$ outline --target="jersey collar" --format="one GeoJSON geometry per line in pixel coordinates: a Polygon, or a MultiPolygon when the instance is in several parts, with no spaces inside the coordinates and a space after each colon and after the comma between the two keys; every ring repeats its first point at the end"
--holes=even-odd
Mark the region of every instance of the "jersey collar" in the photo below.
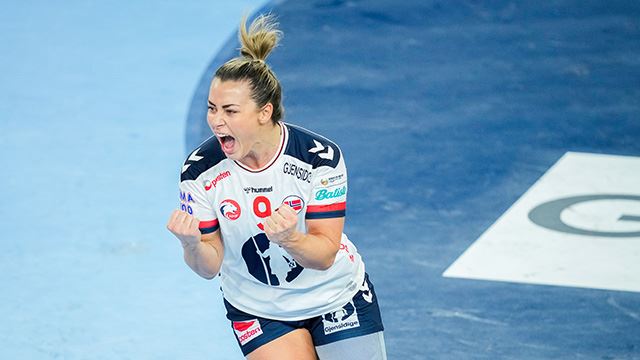
{"type": "Polygon", "coordinates": [[[283,152],[285,148],[288,141],[289,136],[287,127],[282,123],[284,122],[280,121],[278,123],[281,129],[281,138],[280,145],[278,149],[272,159],[263,166],[263,167],[256,169],[251,168],[244,165],[238,161],[233,160],[235,164],[244,170],[253,173],[258,173],[266,170],[273,165],[283,152]]]}

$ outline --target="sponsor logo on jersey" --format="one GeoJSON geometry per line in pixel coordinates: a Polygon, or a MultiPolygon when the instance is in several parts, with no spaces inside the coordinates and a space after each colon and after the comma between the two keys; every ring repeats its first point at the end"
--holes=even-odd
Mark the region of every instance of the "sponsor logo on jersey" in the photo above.
{"type": "Polygon", "coordinates": [[[290,195],[283,200],[283,204],[287,204],[288,205],[292,208],[298,213],[301,211],[304,206],[304,200],[300,197],[296,195],[290,195]]]}
{"type": "Polygon", "coordinates": [[[273,190],[273,186],[268,187],[257,188],[251,187],[246,187],[242,190],[244,190],[246,194],[255,193],[261,193],[272,192],[273,190]]]}
{"type": "Polygon", "coordinates": [[[340,175],[330,177],[321,179],[321,181],[320,181],[323,186],[327,186],[336,182],[344,178],[344,174],[340,174],[340,175]]]}
{"type": "Polygon", "coordinates": [[[324,189],[317,191],[315,195],[315,199],[319,201],[327,199],[332,199],[340,197],[345,195],[346,193],[346,186],[343,186],[343,187],[335,189],[331,191],[324,189]]]}
{"type": "Polygon", "coordinates": [[[233,321],[233,327],[234,331],[241,345],[244,345],[249,342],[263,333],[259,321],[256,319],[246,321],[233,321]]]}
{"type": "Polygon", "coordinates": [[[305,181],[309,183],[311,182],[311,171],[310,171],[295,164],[287,162],[285,162],[283,168],[283,172],[290,175],[294,176],[300,180],[305,181]]]}
{"type": "Polygon", "coordinates": [[[218,174],[215,179],[210,180],[206,180],[204,186],[206,191],[209,191],[212,187],[215,188],[220,181],[226,178],[231,176],[231,174],[229,171],[225,171],[218,174]]]}
{"type": "Polygon", "coordinates": [[[241,214],[241,209],[238,203],[231,199],[227,199],[222,201],[220,205],[220,211],[224,217],[230,220],[235,220],[239,218],[241,214]]]}
{"type": "Polygon", "coordinates": [[[323,315],[323,320],[324,334],[328,335],[332,333],[354,328],[360,327],[357,311],[353,302],[349,302],[339,310],[323,315]]]}

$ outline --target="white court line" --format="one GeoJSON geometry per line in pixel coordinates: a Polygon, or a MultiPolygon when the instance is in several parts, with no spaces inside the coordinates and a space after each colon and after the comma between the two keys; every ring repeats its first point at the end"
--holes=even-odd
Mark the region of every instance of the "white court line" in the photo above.
{"type": "Polygon", "coordinates": [[[636,157],[568,152],[553,166],[449,267],[442,275],[448,277],[488,280],[640,292],[640,224],[637,220],[640,215],[640,158],[636,157]]]}

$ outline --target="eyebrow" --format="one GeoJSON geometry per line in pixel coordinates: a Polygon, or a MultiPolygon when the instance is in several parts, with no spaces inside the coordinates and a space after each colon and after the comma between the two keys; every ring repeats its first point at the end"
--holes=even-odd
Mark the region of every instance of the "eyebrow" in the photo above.
{"type": "MultiPolygon", "coordinates": [[[[237,104],[226,104],[221,106],[223,107],[221,108],[225,109],[231,106],[240,106],[237,104]]],[[[207,100],[207,101],[209,105],[217,107],[217,105],[216,105],[209,100],[207,100]]]]}

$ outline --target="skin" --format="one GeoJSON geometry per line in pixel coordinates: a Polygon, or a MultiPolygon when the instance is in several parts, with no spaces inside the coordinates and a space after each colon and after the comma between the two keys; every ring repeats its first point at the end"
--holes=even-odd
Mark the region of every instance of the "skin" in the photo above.
{"type": "Polygon", "coordinates": [[[273,106],[270,102],[259,109],[251,97],[251,91],[247,81],[221,81],[215,77],[211,84],[208,102],[207,122],[213,133],[217,136],[221,134],[234,136],[235,140],[235,146],[229,151],[223,147],[227,158],[240,162],[250,168],[257,169],[265,165],[276,154],[280,141],[280,127],[271,120],[273,106]]]}
{"type": "MultiPolygon", "coordinates": [[[[270,102],[260,107],[252,100],[250,85],[245,81],[223,81],[215,77],[211,84],[208,101],[209,105],[207,121],[214,134],[220,139],[220,135],[231,135],[235,140],[234,146],[227,148],[223,146],[223,150],[228,158],[239,162],[252,169],[259,169],[269,163],[276,154],[280,143],[280,126],[272,121],[273,106],[270,102]]],[[[318,270],[326,270],[332,265],[338,252],[345,218],[306,220],[306,233],[297,231],[298,215],[289,205],[283,205],[264,220],[264,230],[269,240],[281,246],[303,267],[318,270]]],[[[219,230],[209,234],[201,235],[198,227],[199,219],[176,209],[170,216],[167,227],[180,241],[183,247],[185,261],[191,269],[203,278],[211,279],[218,274],[224,255],[224,245],[219,230]]],[[[260,347],[246,357],[251,360],[270,359],[316,359],[315,351],[309,332],[303,329],[298,329],[260,347]]]]}

